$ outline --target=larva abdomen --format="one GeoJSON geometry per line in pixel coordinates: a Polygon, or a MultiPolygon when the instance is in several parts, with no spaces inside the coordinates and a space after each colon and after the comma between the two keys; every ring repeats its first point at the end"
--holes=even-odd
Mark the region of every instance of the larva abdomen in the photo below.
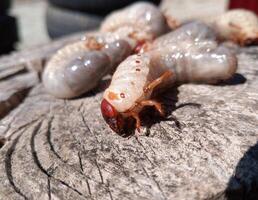
{"type": "Polygon", "coordinates": [[[58,52],[51,60],[44,71],[43,76],[43,82],[45,87],[47,91],[56,97],[61,98],[71,98],[82,94],[94,88],[98,83],[101,78],[106,74],[113,71],[117,65],[119,63],[126,57],[130,55],[131,49],[129,45],[126,41],[122,40],[117,40],[117,41],[107,44],[99,51],[89,50],[84,46],[84,41],[69,45],[58,51],[58,52]]]}
{"type": "Polygon", "coordinates": [[[192,46],[192,50],[190,54],[188,50],[182,49],[173,49],[156,52],[158,51],[152,52],[152,65],[158,68],[161,66],[164,68],[165,67],[173,72],[177,82],[184,83],[188,82],[203,83],[213,83],[230,78],[235,72],[237,67],[237,59],[235,55],[227,48],[223,46],[216,47],[216,48],[207,52],[200,52],[196,47],[192,46]]]}
{"type": "Polygon", "coordinates": [[[143,94],[143,89],[147,82],[150,69],[149,67],[150,63],[150,59],[148,55],[141,54],[140,56],[136,55],[130,56],[120,64],[113,76],[111,83],[109,87],[105,92],[104,96],[116,103],[116,109],[121,112],[125,110],[130,108],[133,102],[140,98],[143,94]]]}

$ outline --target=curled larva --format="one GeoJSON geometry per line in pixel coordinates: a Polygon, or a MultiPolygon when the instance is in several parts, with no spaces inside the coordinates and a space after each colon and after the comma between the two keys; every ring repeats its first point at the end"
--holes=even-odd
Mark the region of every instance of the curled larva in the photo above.
{"type": "Polygon", "coordinates": [[[213,24],[214,28],[218,31],[220,38],[226,40],[230,40],[241,45],[248,45],[257,44],[258,42],[258,19],[255,13],[252,12],[247,10],[241,9],[234,9],[236,10],[231,10],[219,16],[214,20],[213,24]]]}
{"type": "Polygon", "coordinates": [[[89,50],[85,45],[84,41],[82,41],[69,45],[62,49],[58,51],[56,55],[50,60],[45,69],[42,77],[45,88],[49,93],[58,98],[70,98],[78,96],[94,88],[102,77],[109,72],[113,71],[116,65],[122,61],[126,57],[131,54],[131,50],[129,44],[125,41],[121,40],[117,40],[117,41],[104,45],[101,50],[89,50]]]}
{"type": "Polygon", "coordinates": [[[51,94],[59,98],[70,98],[78,96],[94,88],[102,77],[109,72],[113,72],[119,63],[132,53],[137,46],[145,41],[149,41],[165,32],[167,28],[165,22],[164,17],[159,9],[150,3],[136,3],[126,8],[121,11],[117,11],[105,20],[100,31],[85,36],[82,41],[70,44],[61,49],[51,58],[46,67],[43,74],[43,82],[47,91],[51,94]]]}
{"type": "MultiPolygon", "coordinates": [[[[110,86],[105,90],[101,106],[102,115],[111,128],[113,130],[119,134],[124,134],[126,127],[125,118],[132,117],[136,119],[136,128],[140,127],[139,113],[144,106],[154,106],[163,116],[163,111],[161,108],[161,104],[151,99],[153,92],[157,92],[161,89],[173,86],[175,82],[180,83],[192,82],[213,83],[217,81],[227,79],[235,73],[237,66],[236,56],[227,48],[221,45],[218,45],[216,41],[208,39],[210,34],[207,30],[202,39],[197,40],[193,37],[182,37],[182,41],[178,39],[178,35],[181,35],[186,30],[190,31],[181,27],[182,32],[178,31],[176,35],[172,35],[179,40],[170,39],[172,42],[168,42],[166,46],[163,39],[168,40],[167,36],[157,42],[157,46],[149,51],[137,55],[133,55],[129,57],[119,65],[112,78],[110,86]],[[161,49],[159,42],[164,44],[161,49]]],[[[199,30],[201,34],[204,30],[199,30]]]]}

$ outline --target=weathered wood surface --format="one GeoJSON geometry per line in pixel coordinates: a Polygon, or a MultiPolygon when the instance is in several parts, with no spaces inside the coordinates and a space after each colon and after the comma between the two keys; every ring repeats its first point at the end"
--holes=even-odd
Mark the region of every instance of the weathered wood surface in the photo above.
{"type": "Polygon", "coordinates": [[[170,115],[167,120],[160,119],[148,110],[144,118],[145,125],[138,140],[134,137],[129,138],[123,138],[111,132],[102,119],[99,107],[103,91],[108,81],[103,81],[96,90],[79,98],[71,100],[59,100],[52,97],[45,92],[42,85],[38,84],[28,92],[23,93],[24,99],[4,116],[0,122],[0,135],[5,136],[8,140],[0,150],[0,199],[99,199],[176,199],[256,199],[258,194],[256,188],[258,181],[258,76],[258,48],[241,49],[239,56],[239,68],[238,73],[232,80],[220,85],[183,85],[173,89],[162,95],[162,99],[170,115]]]}

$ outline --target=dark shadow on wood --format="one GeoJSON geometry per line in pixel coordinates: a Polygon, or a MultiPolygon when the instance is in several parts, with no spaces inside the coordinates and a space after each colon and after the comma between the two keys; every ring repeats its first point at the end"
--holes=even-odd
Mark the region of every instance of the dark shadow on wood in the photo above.
{"type": "Polygon", "coordinates": [[[9,79],[15,76],[22,75],[28,73],[28,70],[26,68],[22,68],[20,69],[14,73],[9,74],[1,78],[0,77],[0,81],[4,81],[9,79]]]}
{"type": "Polygon", "coordinates": [[[248,149],[248,150],[240,160],[236,166],[234,175],[229,180],[227,188],[225,192],[225,199],[228,200],[257,200],[258,198],[258,142],[253,146],[248,149]]]}
{"type": "Polygon", "coordinates": [[[142,121],[142,125],[146,127],[149,129],[154,125],[161,122],[162,121],[167,121],[174,120],[178,128],[181,128],[180,123],[176,118],[176,117],[172,115],[172,112],[177,109],[176,103],[178,102],[178,93],[179,95],[178,87],[174,87],[169,89],[168,90],[161,93],[156,97],[154,99],[162,104],[162,108],[165,113],[165,115],[164,117],[160,115],[158,111],[153,107],[145,107],[141,113],[140,114],[141,119],[142,121]]]}
{"type": "MultiPolygon", "coordinates": [[[[167,90],[157,95],[154,99],[162,104],[162,107],[165,112],[165,116],[161,116],[159,112],[153,107],[145,107],[140,113],[141,124],[143,127],[147,127],[147,131],[146,136],[150,135],[148,130],[154,125],[161,122],[162,121],[174,121],[177,128],[181,130],[181,125],[177,118],[172,114],[173,112],[174,111],[180,108],[187,106],[194,106],[199,108],[202,105],[195,103],[190,102],[188,103],[184,103],[177,106],[175,105],[178,101],[178,86],[176,87],[170,88],[167,90]]],[[[135,123],[134,119],[128,118],[126,124],[127,124],[126,131],[127,132],[120,136],[127,137],[129,137],[135,134],[137,130],[135,130],[135,123]]]]}
{"type": "Polygon", "coordinates": [[[247,80],[242,74],[236,73],[231,77],[231,78],[224,81],[222,81],[219,83],[215,85],[221,86],[236,85],[240,84],[244,84],[247,80]]]}
{"type": "MultiPolygon", "coordinates": [[[[159,123],[162,121],[174,121],[177,128],[181,129],[181,127],[180,123],[172,113],[176,110],[183,107],[187,106],[191,106],[199,108],[201,107],[201,104],[195,103],[190,102],[181,104],[176,106],[176,104],[178,101],[178,93],[179,93],[178,89],[179,85],[175,87],[171,88],[157,96],[157,101],[162,103],[164,111],[166,112],[166,116],[165,117],[161,117],[157,111],[153,108],[146,108],[141,112],[141,116],[143,126],[146,126],[149,130],[154,124],[159,123]]],[[[245,83],[247,80],[244,76],[238,73],[236,73],[229,79],[221,82],[215,85],[220,86],[236,85],[245,83]]]]}
{"type": "Polygon", "coordinates": [[[5,145],[6,141],[6,139],[2,137],[0,137],[0,149],[5,145]]]}

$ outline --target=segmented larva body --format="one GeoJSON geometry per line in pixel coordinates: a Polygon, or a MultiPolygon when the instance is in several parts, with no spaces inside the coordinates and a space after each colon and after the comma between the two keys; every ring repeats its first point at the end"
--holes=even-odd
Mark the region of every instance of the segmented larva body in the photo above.
{"type": "Polygon", "coordinates": [[[236,10],[231,10],[219,16],[214,20],[213,25],[218,32],[219,35],[222,39],[227,40],[231,40],[241,45],[246,45],[257,44],[258,40],[258,19],[255,13],[252,12],[247,10],[241,9],[234,9],[236,10]]]}
{"type": "Polygon", "coordinates": [[[167,29],[164,18],[158,8],[149,3],[137,3],[113,14],[104,21],[100,32],[87,35],[83,40],[66,46],[58,51],[51,59],[48,63],[43,74],[43,82],[45,87],[48,92],[58,98],[70,98],[78,96],[94,88],[102,77],[108,73],[112,72],[120,62],[130,55],[137,46],[137,45],[143,41],[148,41],[164,33],[167,29]],[[134,17],[142,17],[145,19],[138,19],[139,23],[136,23],[134,17]],[[135,8],[139,12],[135,13],[135,8]],[[115,24],[111,21],[115,19],[115,24]],[[136,16],[132,17],[133,12],[136,16]],[[129,15],[126,13],[132,13],[129,15]],[[116,16],[115,18],[111,16],[116,16]],[[140,31],[140,26],[142,26],[140,31]]]}
{"type": "Polygon", "coordinates": [[[114,12],[108,16],[102,24],[100,30],[106,32],[112,32],[117,29],[123,27],[133,27],[133,33],[132,31],[133,36],[139,40],[151,40],[164,33],[168,31],[168,27],[166,23],[166,19],[161,12],[157,12],[157,7],[152,4],[145,2],[140,2],[136,4],[133,4],[127,8],[114,12]]]}
{"type": "Polygon", "coordinates": [[[48,65],[44,71],[42,77],[44,85],[47,91],[54,96],[58,98],[71,98],[79,95],[94,88],[102,77],[109,72],[114,71],[114,68],[126,57],[130,55],[131,49],[129,45],[126,41],[122,40],[117,40],[113,42],[106,45],[100,50],[90,50],[85,46],[85,42],[81,41],[67,46],[57,52],[49,62],[48,65]]]}
{"type": "Polygon", "coordinates": [[[200,21],[194,21],[186,24],[177,29],[166,34],[161,37],[157,38],[151,45],[153,50],[154,49],[166,46],[169,44],[177,43],[182,41],[192,39],[190,40],[198,41],[206,39],[209,40],[215,40],[217,39],[217,35],[213,29],[213,28],[207,25],[200,21]]]}
{"type": "Polygon", "coordinates": [[[155,42],[150,51],[129,57],[119,65],[112,78],[111,84],[104,93],[101,107],[103,116],[112,129],[119,133],[123,131],[122,119],[127,117],[132,116],[138,121],[136,126],[139,126],[139,121],[138,114],[144,106],[149,105],[154,106],[162,113],[160,104],[151,100],[153,91],[172,86],[176,82],[192,82],[213,83],[219,80],[227,79],[235,73],[237,66],[237,61],[235,56],[230,50],[223,46],[218,45],[216,41],[209,39],[212,34],[208,31],[207,26],[203,24],[191,23],[180,28],[176,31],[177,35],[172,33],[161,37],[155,42]],[[197,34],[195,25],[201,28],[197,34]],[[180,41],[178,35],[184,35],[180,41]],[[193,35],[198,36],[203,35],[197,39],[193,35]],[[118,120],[120,123],[113,123],[118,120]],[[190,26],[193,28],[191,32],[190,26]],[[187,34],[183,34],[186,30],[187,34]]]}
{"type": "Polygon", "coordinates": [[[134,107],[136,102],[139,102],[143,100],[149,99],[153,91],[144,92],[147,85],[162,76],[165,72],[170,71],[172,72],[171,77],[165,80],[162,84],[164,86],[171,86],[175,81],[183,83],[188,82],[192,82],[213,83],[219,80],[229,79],[236,70],[236,59],[226,47],[220,46],[205,52],[198,51],[199,45],[206,45],[198,42],[193,43],[191,39],[190,41],[185,41],[181,43],[181,47],[176,46],[164,47],[164,49],[146,53],[135,55],[129,57],[119,65],[112,78],[112,81],[109,87],[104,94],[104,98],[116,108],[118,112],[124,113],[134,107]]]}

